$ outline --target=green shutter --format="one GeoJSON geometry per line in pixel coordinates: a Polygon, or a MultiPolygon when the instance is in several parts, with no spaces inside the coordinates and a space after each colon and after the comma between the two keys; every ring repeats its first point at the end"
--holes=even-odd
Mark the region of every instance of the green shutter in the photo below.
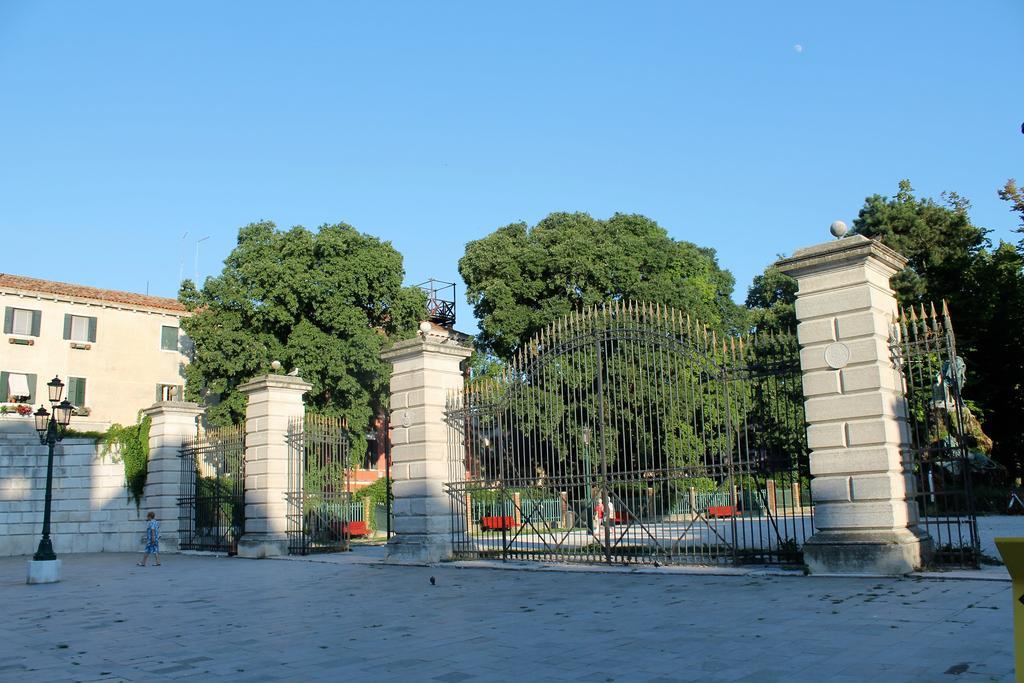
{"type": "Polygon", "coordinates": [[[86,378],[69,377],[68,391],[67,400],[77,407],[85,407],[86,378]]]}
{"type": "Polygon", "coordinates": [[[65,314],[64,319],[64,323],[63,338],[66,340],[71,340],[72,320],[73,316],[70,314],[65,314]]]}
{"type": "MultiPolygon", "coordinates": [[[[30,394],[29,397],[28,404],[31,405],[35,403],[36,391],[36,386],[37,374],[26,374],[30,394]]],[[[35,324],[35,317],[34,322],[35,324]]]]}
{"type": "Polygon", "coordinates": [[[41,336],[40,335],[41,311],[33,310],[32,313],[32,322],[31,335],[37,337],[41,336]]]}
{"type": "Polygon", "coordinates": [[[155,391],[155,402],[162,402],[162,385],[157,383],[155,391]]]}
{"type": "Polygon", "coordinates": [[[9,387],[8,383],[9,373],[7,372],[0,371],[0,402],[7,402],[9,398],[9,387]]]}
{"type": "Polygon", "coordinates": [[[11,334],[13,329],[13,319],[14,309],[11,307],[5,307],[4,320],[4,326],[3,330],[5,334],[11,334]]]}
{"type": "Polygon", "coordinates": [[[88,322],[88,338],[89,342],[95,343],[96,339],[97,317],[89,317],[88,322]]]}

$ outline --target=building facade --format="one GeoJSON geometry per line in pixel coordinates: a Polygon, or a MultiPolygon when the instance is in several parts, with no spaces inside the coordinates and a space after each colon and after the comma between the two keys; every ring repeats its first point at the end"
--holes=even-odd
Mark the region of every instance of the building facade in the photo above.
{"type": "Polygon", "coordinates": [[[65,396],[76,406],[76,429],[102,428],[112,423],[133,424],[139,411],[155,401],[181,399],[184,386],[184,368],[191,354],[191,342],[180,330],[180,319],[187,314],[183,306],[174,299],[89,287],[0,273],[0,310],[4,316],[0,342],[0,409],[9,416],[16,416],[19,406],[47,405],[47,383],[56,375],[65,383],[65,396]]]}

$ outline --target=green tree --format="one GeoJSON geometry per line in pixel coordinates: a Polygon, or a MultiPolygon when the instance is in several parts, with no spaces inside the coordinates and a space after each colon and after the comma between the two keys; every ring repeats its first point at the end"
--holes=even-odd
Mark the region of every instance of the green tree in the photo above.
{"type": "Polygon", "coordinates": [[[480,324],[477,347],[504,360],[546,325],[598,303],[627,299],[667,304],[681,310],[713,329],[724,330],[739,326],[742,314],[730,298],[735,281],[730,273],[717,265],[715,251],[671,238],[655,221],[640,215],[616,214],[607,220],[596,219],[585,213],[552,213],[532,228],[523,223],[511,224],[468,244],[458,267],[467,285],[467,297],[480,324]]]}
{"type": "Polygon", "coordinates": [[[1020,242],[1020,247],[1024,250],[1024,191],[1018,187],[1015,179],[1010,178],[1006,183],[998,192],[999,197],[1011,204],[1011,210],[1018,215],[1019,223],[1015,230],[1023,235],[1020,242]]]}
{"type": "Polygon", "coordinates": [[[929,198],[920,199],[914,196],[909,180],[900,180],[898,193],[892,199],[875,194],[868,197],[853,224],[853,232],[880,241],[909,258],[908,266],[893,278],[892,284],[902,305],[907,305],[927,299],[957,301],[962,288],[963,274],[970,269],[976,258],[988,245],[987,230],[973,225],[968,214],[970,202],[953,191],[942,193],[943,205],[929,198]]]}
{"type": "Polygon", "coordinates": [[[795,311],[797,284],[795,279],[782,273],[772,265],[765,269],[764,273],[755,277],[746,297],[745,304],[750,312],[749,324],[755,332],[795,332],[797,323],[795,311]]]}
{"type": "Polygon", "coordinates": [[[219,277],[208,277],[201,291],[186,279],[178,296],[192,315],[182,320],[182,327],[195,344],[194,360],[185,368],[189,400],[204,400],[210,405],[209,418],[215,424],[238,423],[244,416],[245,400],[235,387],[257,375],[269,372],[272,360],[280,360],[286,368],[298,368],[300,376],[314,385],[305,400],[323,414],[344,416],[356,431],[369,423],[376,409],[385,403],[390,368],[378,358],[380,350],[390,340],[411,336],[425,313],[425,300],[419,289],[402,286],[403,268],[401,255],[388,243],[361,233],[346,224],[324,225],[315,233],[300,226],[279,232],[272,222],[260,222],[243,227],[219,277]]]}
{"type": "MultiPolygon", "coordinates": [[[[994,441],[993,456],[1004,464],[1019,471],[1022,448],[1019,426],[1024,420],[1024,374],[1018,340],[1024,335],[1024,272],[1019,248],[1004,242],[991,251],[986,229],[971,224],[968,201],[955,193],[943,193],[944,204],[915,197],[909,181],[903,180],[895,197],[890,199],[876,195],[867,198],[854,225],[854,232],[880,240],[909,258],[908,266],[893,278],[893,285],[902,306],[947,300],[957,340],[957,351],[967,362],[967,378],[963,395],[980,409],[984,431],[994,441]]],[[[1012,179],[999,192],[1000,197],[1010,202],[1015,213],[1024,210],[1024,199],[1012,179]]]]}

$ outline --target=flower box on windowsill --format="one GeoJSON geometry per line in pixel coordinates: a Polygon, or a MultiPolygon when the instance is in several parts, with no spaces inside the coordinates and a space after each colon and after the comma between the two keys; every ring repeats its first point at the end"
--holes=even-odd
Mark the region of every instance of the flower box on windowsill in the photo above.
{"type": "Polygon", "coordinates": [[[4,415],[14,417],[32,417],[32,410],[31,406],[25,404],[14,402],[8,402],[4,403],[0,403],[0,415],[4,415]]]}
{"type": "Polygon", "coordinates": [[[88,343],[74,342],[70,342],[70,348],[78,350],[90,350],[92,345],[88,343]]]}
{"type": "Polygon", "coordinates": [[[12,337],[11,336],[8,340],[10,344],[23,345],[34,345],[34,339],[27,339],[12,337]]]}
{"type": "Polygon", "coordinates": [[[74,406],[71,413],[75,416],[79,416],[86,417],[91,414],[91,408],[86,406],[74,406]]]}

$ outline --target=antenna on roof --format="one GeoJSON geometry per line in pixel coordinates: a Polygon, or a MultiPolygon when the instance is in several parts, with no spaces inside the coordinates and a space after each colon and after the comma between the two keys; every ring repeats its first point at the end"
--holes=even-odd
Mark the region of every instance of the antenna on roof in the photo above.
{"type": "Polygon", "coordinates": [[[195,246],[195,260],[194,265],[195,279],[195,283],[198,288],[199,286],[199,244],[205,241],[211,237],[207,236],[196,241],[195,246]]]}
{"type": "Polygon", "coordinates": [[[183,272],[184,268],[185,250],[185,240],[188,235],[188,231],[185,231],[181,238],[180,258],[179,273],[178,281],[179,287],[184,278],[183,272]]]}

